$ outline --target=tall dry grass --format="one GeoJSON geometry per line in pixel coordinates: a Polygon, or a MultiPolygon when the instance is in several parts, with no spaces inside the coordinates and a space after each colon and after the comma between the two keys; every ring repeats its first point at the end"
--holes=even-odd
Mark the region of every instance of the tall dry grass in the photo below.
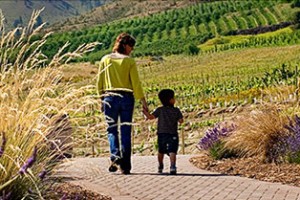
{"type": "Polygon", "coordinates": [[[235,120],[236,126],[236,130],[230,135],[224,139],[224,147],[234,152],[240,156],[245,157],[256,156],[262,160],[260,161],[267,162],[275,160],[273,159],[278,159],[280,149],[280,145],[281,139],[286,137],[290,134],[285,127],[288,123],[288,119],[287,115],[280,111],[274,103],[270,105],[263,105],[263,108],[251,111],[249,114],[239,117],[235,120]]]}
{"type": "Polygon", "coordinates": [[[0,152],[0,198],[17,199],[30,196],[35,199],[43,199],[43,194],[41,189],[44,185],[40,172],[46,173],[50,173],[53,166],[53,159],[58,155],[63,153],[60,144],[53,135],[59,135],[59,131],[65,131],[66,126],[70,126],[64,121],[53,123],[57,118],[63,116],[67,117],[67,121],[73,125],[80,124],[82,113],[94,110],[99,109],[99,98],[93,95],[94,86],[90,85],[78,88],[71,83],[62,83],[61,80],[63,76],[62,70],[63,64],[68,62],[73,58],[79,57],[83,54],[93,50],[98,43],[84,44],[73,52],[62,53],[68,44],[64,45],[53,58],[49,59],[42,53],[41,49],[51,33],[45,34],[41,39],[33,41],[32,37],[40,32],[45,24],[35,27],[36,20],[42,10],[33,12],[31,19],[27,27],[19,28],[6,32],[4,26],[5,19],[0,12],[0,131],[0,150],[2,154],[0,152]]]}

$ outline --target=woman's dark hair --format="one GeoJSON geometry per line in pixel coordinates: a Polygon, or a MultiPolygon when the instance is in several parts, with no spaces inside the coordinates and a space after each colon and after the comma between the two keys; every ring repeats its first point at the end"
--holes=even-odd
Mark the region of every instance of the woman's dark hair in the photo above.
{"type": "Polygon", "coordinates": [[[114,44],[113,51],[113,52],[117,52],[123,54],[125,53],[125,45],[130,45],[128,46],[134,47],[134,46],[136,42],[136,40],[130,35],[126,33],[122,33],[118,35],[114,44]]]}
{"type": "Polygon", "coordinates": [[[165,106],[172,106],[172,104],[170,104],[170,99],[171,101],[172,97],[173,99],[175,94],[173,90],[169,89],[164,89],[160,91],[158,95],[158,96],[160,100],[164,107],[165,106]]]}

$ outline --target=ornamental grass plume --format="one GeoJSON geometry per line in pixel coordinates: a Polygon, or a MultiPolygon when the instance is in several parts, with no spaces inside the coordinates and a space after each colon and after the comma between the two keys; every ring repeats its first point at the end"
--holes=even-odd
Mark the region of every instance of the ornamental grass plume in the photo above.
{"type": "Polygon", "coordinates": [[[2,141],[1,145],[2,155],[0,158],[0,196],[4,194],[11,194],[11,199],[20,199],[25,198],[43,199],[42,190],[43,184],[37,174],[44,169],[50,170],[54,165],[52,158],[62,151],[55,138],[47,139],[47,135],[54,130],[58,132],[65,130],[58,128],[59,124],[51,124],[51,120],[56,116],[68,115],[70,123],[74,126],[79,125],[83,117],[87,120],[89,118],[85,113],[95,110],[100,109],[98,97],[91,92],[95,90],[94,84],[82,87],[78,87],[71,83],[65,83],[62,81],[64,64],[74,58],[79,57],[84,53],[91,51],[99,43],[84,44],[79,47],[73,52],[64,54],[67,45],[61,48],[55,56],[51,59],[43,54],[42,49],[51,33],[47,33],[39,39],[32,40],[34,35],[39,34],[44,25],[36,26],[36,22],[41,10],[33,12],[32,17],[27,27],[21,28],[21,27],[5,33],[4,25],[4,18],[0,10],[0,46],[1,50],[0,55],[0,132],[2,132],[2,141]],[[48,147],[53,143],[57,148],[52,150],[48,147]],[[28,188],[32,188],[33,197],[28,192],[28,188]]]}
{"type": "Polygon", "coordinates": [[[284,114],[279,111],[276,106],[272,105],[264,105],[265,107],[260,110],[255,110],[248,114],[239,118],[235,122],[237,127],[235,131],[228,137],[224,139],[224,144],[225,148],[229,149],[237,153],[241,157],[246,157],[257,156],[264,162],[268,162],[275,161],[280,158],[281,153],[278,147],[282,146],[281,143],[282,142],[281,138],[287,137],[289,134],[285,126],[288,121],[288,117],[284,114]]]}

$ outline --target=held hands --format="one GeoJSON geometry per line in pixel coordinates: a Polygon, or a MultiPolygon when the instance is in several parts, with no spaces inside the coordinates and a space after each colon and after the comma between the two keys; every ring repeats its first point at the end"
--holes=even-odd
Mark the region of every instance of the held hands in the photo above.
{"type": "Polygon", "coordinates": [[[143,112],[146,118],[146,120],[150,120],[155,119],[154,115],[150,114],[148,111],[144,110],[143,111],[143,112]]]}
{"type": "Polygon", "coordinates": [[[146,121],[147,120],[149,119],[149,114],[150,116],[148,109],[149,108],[144,108],[144,106],[142,111],[144,115],[146,121]]]}
{"type": "Polygon", "coordinates": [[[149,119],[155,119],[155,116],[149,113],[149,111],[147,103],[144,97],[142,100],[141,98],[141,102],[143,106],[143,110],[142,111],[145,116],[146,116],[146,120],[149,119]]]}
{"type": "Polygon", "coordinates": [[[143,114],[145,115],[146,119],[146,120],[150,120],[155,119],[155,116],[149,113],[150,112],[145,109],[143,109],[143,114]]]}

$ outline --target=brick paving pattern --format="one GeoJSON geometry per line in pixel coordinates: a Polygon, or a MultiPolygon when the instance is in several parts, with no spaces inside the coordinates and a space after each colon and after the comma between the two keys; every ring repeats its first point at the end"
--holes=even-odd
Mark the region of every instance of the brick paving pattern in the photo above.
{"type": "Polygon", "coordinates": [[[300,200],[300,188],[292,186],[284,185],[277,183],[271,183],[235,176],[228,176],[217,173],[201,170],[193,166],[189,161],[190,155],[178,155],[177,160],[177,175],[169,175],[169,161],[167,155],[165,158],[165,168],[163,174],[157,174],[157,160],[155,156],[132,156],[132,174],[128,175],[123,175],[119,172],[111,173],[108,172],[109,158],[76,158],[62,164],[57,171],[57,176],[61,176],[67,178],[73,183],[84,187],[98,193],[109,195],[115,200],[300,200]]]}

